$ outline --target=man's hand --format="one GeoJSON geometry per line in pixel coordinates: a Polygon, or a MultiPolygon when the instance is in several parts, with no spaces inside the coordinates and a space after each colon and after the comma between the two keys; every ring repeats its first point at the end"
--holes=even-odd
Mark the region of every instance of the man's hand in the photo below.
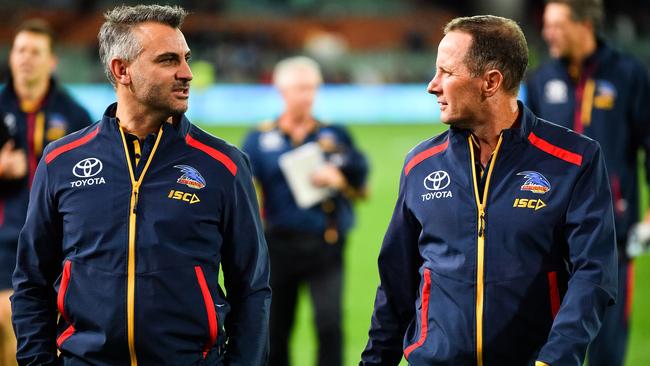
{"type": "Polygon", "coordinates": [[[340,191],[344,190],[347,186],[347,181],[345,177],[341,171],[335,166],[331,164],[326,164],[318,169],[312,174],[311,179],[312,184],[318,187],[326,187],[333,188],[340,191]]]}
{"type": "Polygon", "coordinates": [[[14,150],[14,142],[10,140],[1,147],[0,152],[0,179],[11,180],[23,178],[27,173],[27,160],[25,152],[22,149],[14,150]]]}

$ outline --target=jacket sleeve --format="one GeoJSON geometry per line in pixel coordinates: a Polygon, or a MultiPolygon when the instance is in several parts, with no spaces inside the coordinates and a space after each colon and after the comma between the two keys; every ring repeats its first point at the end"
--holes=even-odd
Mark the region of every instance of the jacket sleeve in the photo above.
{"type": "Polygon", "coordinates": [[[632,123],[633,136],[632,138],[637,140],[636,148],[641,147],[644,151],[646,177],[646,181],[650,186],[650,76],[645,67],[637,64],[636,72],[631,73],[631,87],[629,92],[632,98],[629,112],[629,119],[632,123]]]}
{"type": "Polygon", "coordinates": [[[229,337],[226,356],[228,365],[265,365],[269,347],[268,328],[271,294],[269,282],[269,264],[268,251],[261,224],[255,191],[253,187],[249,163],[244,157],[240,162],[233,184],[233,191],[225,207],[224,218],[224,241],[222,253],[222,262],[227,298],[232,310],[225,322],[226,333],[229,337]]]}
{"type": "Polygon", "coordinates": [[[71,127],[71,131],[67,132],[69,133],[74,132],[84,128],[90,125],[94,122],[89,114],[85,108],[80,105],[77,105],[77,111],[75,114],[75,119],[71,127]]]}
{"type": "Polygon", "coordinates": [[[31,192],[26,221],[19,238],[17,253],[17,264],[13,275],[12,320],[18,343],[17,356],[19,365],[57,365],[56,336],[56,326],[57,318],[55,282],[61,273],[61,220],[55,206],[54,199],[49,188],[47,166],[42,159],[36,171],[31,192]]]}
{"type": "Polygon", "coordinates": [[[586,164],[573,189],[573,193],[566,212],[565,235],[568,245],[571,272],[566,293],[551,329],[547,342],[540,351],[538,360],[552,366],[582,366],[587,347],[599,331],[606,307],[614,302],[617,292],[617,257],[612,202],[605,165],[599,146],[594,143],[595,148],[586,164]]]}
{"type": "Polygon", "coordinates": [[[377,290],[367,346],[362,354],[360,365],[364,366],[379,365],[397,365],[401,361],[403,350],[403,340],[407,327],[415,315],[415,303],[418,289],[419,277],[418,271],[421,261],[418,250],[418,238],[421,232],[421,227],[419,223],[406,206],[405,178],[402,173],[399,193],[393,215],[383,241],[378,260],[380,283],[377,290]]]}
{"type": "Polygon", "coordinates": [[[241,146],[242,150],[247,156],[251,165],[252,174],[257,177],[258,177],[261,172],[261,168],[259,164],[258,153],[258,144],[259,134],[254,130],[249,131],[242,142],[241,146]]]}
{"type": "Polygon", "coordinates": [[[365,186],[369,168],[368,162],[365,156],[361,151],[357,149],[351,137],[346,129],[340,126],[338,129],[342,139],[341,158],[339,162],[339,168],[346,178],[350,186],[357,190],[362,190],[365,186]]]}
{"type": "Polygon", "coordinates": [[[88,126],[95,122],[90,115],[88,111],[77,99],[73,97],[68,88],[65,87],[59,84],[59,94],[56,102],[58,107],[68,120],[69,124],[65,135],[75,132],[88,126]]]}

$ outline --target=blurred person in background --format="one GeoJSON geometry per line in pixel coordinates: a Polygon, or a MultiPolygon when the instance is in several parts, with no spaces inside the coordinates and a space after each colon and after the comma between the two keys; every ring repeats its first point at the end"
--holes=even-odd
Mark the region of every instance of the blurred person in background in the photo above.
{"type": "MultiPolygon", "coordinates": [[[[603,17],[603,0],[548,0],[544,10],[542,35],[547,43],[549,52],[553,59],[531,74],[527,81],[528,91],[527,103],[533,112],[545,119],[589,136],[600,143],[605,159],[613,198],[618,248],[618,297],[615,306],[608,308],[601,331],[591,345],[588,359],[591,366],[607,365],[619,366],[624,364],[627,345],[632,304],[633,262],[626,252],[626,245],[639,216],[638,152],[641,148],[645,153],[646,181],[650,183],[650,80],[646,67],[635,59],[612,48],[598,33],[603,17]]],[[[646,214],[646,226],[650,219],[650,215],[646,214]]]]}
{"type": "Polygon", "coordinates": [[[19,233],[24,223],[28,204],[29,192],[36,168],[44,149],[49,143],[90,124],[91,120],[87,111],[71,98],[59,84],[53,75],[57,62],[54,50],[54,35],[49,25],[42,20],[34,19],[23,22],[17,29],[9,55],[10,78],[0,92],[0,123],[4,124],[10,138],[0,151],[0,364],[7,366],[15,363],[16,344],[14,334],[11,328],[11,315],[9,298],[11,294],[11,276],[15,267],[16,249],[19,233]]]}
{"type": "Polygon", "coordinates": [[[284,112],[275,120],[264,123],[245,137],[243,148],[250,158],[261,195],[265,231],[271,260],[271,285],[273,292],[270,327],[271,347],[270,366],[284,366],[289,364],[289,340],[294,321],[298,290],[301,284],[308,284],[314,309],[319,346],[317,359],[320,366],[337,366],[342,364],[342,313],[343,253],[347,236],[353,224],[352,204],[355,199],[364,196],[368,167],[365,156],[356,147],[350,134],[343,126],[325,124],[314,117],[312,111],[314,100],[322,80],[319,64],[309,58],[300,56],[286,59],[278,63],[274,69],[273,80],[284,101],[284,112]],[[279,162],[282,156],[311,143],[317,143],[324,154],[326,163],[314,172],[309,183],[318,187],[329,187],[333,193],[330,197],[310,207],[298,207],[279,162]]]}
{"type": "Polygon", "coordinates": [[[527,41],[517,23],[507,18],[486,15],[454,19],[446,25],[437,53],[436,72],[427,89],[437,97],[442,122],[451,126],[448,130],[419,144],[407,154],[401,176],[397,201],[378,258],[380,284],[377,291],[367,346],[361,357],[361,366],[398,365],[402,356],[413,366],[439,365],[518,366],[582,366],[589,342],[595,337],[606,308],[616,295],[616,252],[612,204],[603,157],[597,142],[538,118],[516,98],[528,63],[527,41]]]}
{"type": "Polygon", "coordinates": [[[99,32],[100,58],[107,77],[115,90],[117,102],[108,106],[101,121],[48,145],[35,175],[26,221],[19,238],[16,269],[13,276],[13,321],[18,343],[17,357],[21,365],[251,365],[264,365],[268,356],[268,317],[271,298],[268,255],[250,169],[245,155],[235,147],[199,129],[186,118],[192,74],[189,64],[191,53],[180,28],[187,13],[180,7],[153,5],[119,6],[107,12],[99,32]],[[223,289],[218,280],[220,268],[223,272],[223,289]]]}

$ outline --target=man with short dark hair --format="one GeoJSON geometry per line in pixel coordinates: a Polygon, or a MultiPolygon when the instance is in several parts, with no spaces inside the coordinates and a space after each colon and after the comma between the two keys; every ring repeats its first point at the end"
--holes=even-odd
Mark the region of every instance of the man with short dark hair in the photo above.
{"type": "Polygon", "coordinates": [[[15,353],[16,349],[14,332],[11,328],[11,309],[9,299],[11,292],[11,276],[15,267],[16,249],[20,229],[24,223],[28,204],[29,191],[37,164],[43,153],[43,149],[51,142],[90,124],[91,120],[86,110],[70,97],[53,76],[57,61],[54,51],[54,34],[49,25],[41,19],[30,19],[17,28],[9,56],[11,76],[0,92],[0,123],[7,132],[8,138],[0,150],[0,364],[6,366],[15,365],[15,353]]]}
{"type": "Polygon", "coordinates": [[[403,355],[413,366],[438,365],[568,365],[581,366],[588,345],[598,330],[606,306],[616,295],[616,257],[611,198],[604,163],[598,144],[571,131],[539,119],[515,98],[529,58],[524,34],[513,20],[492,16],[456,18],[447,25],[438,49],[435,75],[427,89],[438,98],[442,122],[450,125],[449,130],[418,145],[408,154],[401,177],[397,203],[378,258],[380,279],[366,348],[362,355],[361,365],[397,365],[403,355]]]}
{"type": "MultiPolygon", "coordinates": [[[[572,129],[598,141],[602,148],[609,176],[609,181],[614,201],[614,213],[618,251],[618,297],[615,305],[607,309],[601,330],[591,345],[588,358],[591,366],[605,365],[616,366],[623,365],[627,346],[632,296],[633,262],[626,252],[626,243],[639,217],[639,191],[638,150],[644,150],[646,171],[650,171],[650,79],[646,67],[637,60],[612,48],[603,39],[598,32],[603,16],[602,0],[550,0],[546,3],[543,20],[544,25],[542,34],[548,45],[549,53],[553,59],[543,65],[529,77],[527,103],[533,112],[546,119],[572,129]]],[[[645,226],[649,221],[650,215],[646,215],[645,226]]],[[[650,175],[646,175],[646,182],[650,183],[650,175]]]]}
{"type": "Polygon", "coordinates": [[[138,365],[264,365],[268,350],[268,315],[271,297],[268,257],[247,157],[233,146],[199,129],[185,118],[192,75],[188,62],[191,54],[180,27],[187,13],[180,7],[141,5],[119,7],[107,12],[99,33],[100,57],[116,92],[118,102],[108,107],[101,121],[48,146],[37,169],[26,222],[19,239],[16,271],[13,277],[13,322],[18,340],[18,360],[21,365],[138,365]],[[220,267],[223,271],[225,292],[218,283],[220,267]]]}

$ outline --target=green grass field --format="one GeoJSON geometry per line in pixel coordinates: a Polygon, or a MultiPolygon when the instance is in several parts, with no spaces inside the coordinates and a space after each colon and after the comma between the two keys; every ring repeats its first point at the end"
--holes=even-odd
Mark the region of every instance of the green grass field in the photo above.
{"type": "MultiPolygon", "coordinates": [[[[391,215],[397,192],[399,175],[405,154],[420,141],[442,131],[445,127],[439,124],[432,125],[352,125],[350,129],[361,149],[366,152],[371,162],[370,193],[369,199],[357,205],[357,224],[347,243],[345,262],[344,323],[345,337],[345,348],[344,365],[358,365],[361,351],[365,347],[376,287],[378,283],[377,258],[383,235],[391,215]]],[[[627,365],[631,366],[650,365],[650,312],[650,290],[650,283],[643,280],[650,277],[650,255],[638,259],[636,265],[636,285],[631,337],[627,365]]],[[[303,288],[292,343],[292,358],[294,366],[304,366],[315,365],[316,339],[312,321],[311,305],[303,288]]],[[[237,145],[241,142],[248,128],[238,127],[209,127],[210,132],[237,145]]]]}

